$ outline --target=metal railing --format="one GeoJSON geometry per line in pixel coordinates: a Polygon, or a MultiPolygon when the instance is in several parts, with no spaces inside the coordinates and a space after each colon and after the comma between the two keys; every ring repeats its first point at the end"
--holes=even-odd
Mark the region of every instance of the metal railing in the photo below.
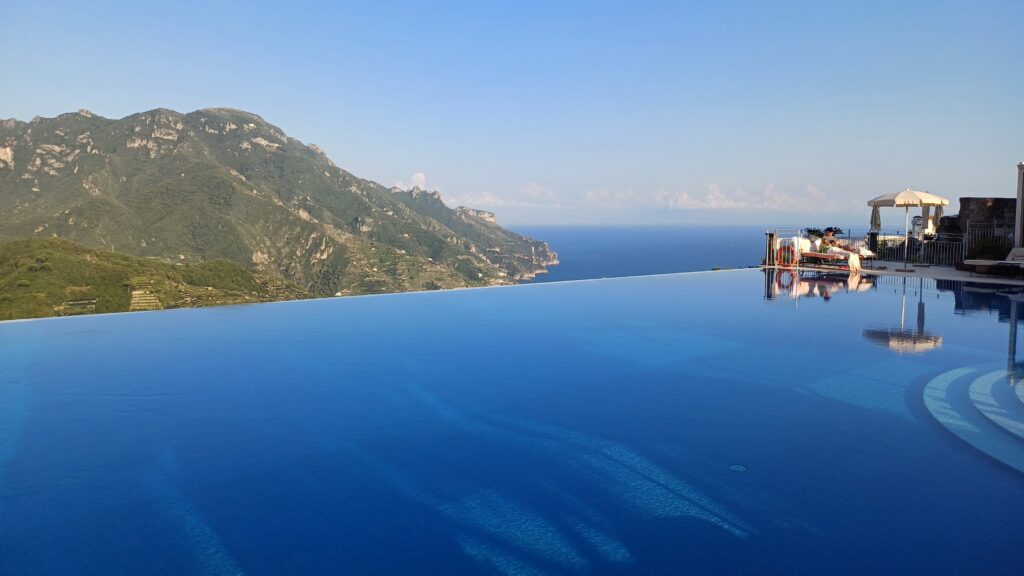
{"type": "MultiPolygon", "coordinates": [[[[961,264],[967,254],[963,235],[955,234],[942,234],[923,240],[911,237],[909,241],[909,248],[906,252],[907,261],[912,264],[948,267],[955,267],[961,264]]],[[[879,231],[875,252],[877,260],[904,261],[904,230],[879,231]]],[[[854,248],[869,248],[869,235],[865,233],[849,233],[840,238],[841,243],[847,242],[854,248]]]]}
{"type": "MultiPolygon", "coordinates": [[[[920,240],[912,237],[909,241],[909,249],[906,253],[907,260],[910,264],[949,267],[956,267],[964,261],[966,254],[966,242],[958,235],[945,234],[934,239],[920,240]]],[[[902,231],[880,231],[874,249],[877,260],[904,261],[904,237],[902,231]]],[[[861,248],[871,249],[871,235],[863,232],[859,233],[847,231],[837,237],[838,243],[853,250],[861,248]]],[[[803,230],[795,229],[775,229],[768,231],[769,237],[776,239],[796,236],[807,237],[803,230]]],[[[774,263],[770,247],[766,250],[765,259],[766,263],[774,263]]]]}
{"type": "MultiPolygon", "coordinates": [[[[848,245],[854,249],[861,248],[871,249],[869,233],[865,232],[857,232],[847,231],[846,233],[838,237],[840,245],[848,245]]],[[[876,239],[879,244],[898,241],[902,242],[904,236],[901,230],[879,231],[876,239]]]]}
{"type": "MultiPolygon", "coordinates": [[[[963,234],[951,233],[942,233],[935,236],[926,236],[925,239],[910,238],[907,259],[911,264],[951,267],[959,266],[971,255],[975,249],[984,246],[986,252],[1007,254],[1013,246],[1013,229],[1005,226],[979,226],[969,226],[963,234]]],[[[877,260],[904,261],[904,235],[902,230],[879,231],[875,252],[877,260]]],[[[837,237],[839,244],[855,250],[861,248],[871,248],[870,235],[865,232],[854,232],[847,230],[837,237]]],[[[775,239],[807,236],[803,229],[788,229],[779,228],[767,231],[770,237],[775,239]]],[[[766,247],[765,263],[773,263],[774,256],[770,247],[766,247]]]]}
{"type": "Polygon", "coordinates": [[[1013,247],[1013,229],[1005,226],[986,226],[968,225],[963,237],[965,248],[965,254],[972,254],[977,247],[993,255],[1000,253],[1008,253],[1013,247]]]}
{"type": "Polygon", "coordinates": [[[908,295],[917,296],[917,291],[921,290],[934,292],[938,290],[939,281],[931,278],[916,277],[910,278],[906,276],[886,275],[879,275],[874,280],[876,287],[881,288],[907,288],[908,295]]]}
{"type": "Polygon", "coordinates": [[[953,267],[962,263],[965,257],[964,243],[960,242],[934,241],[921,241],[911,238],[909,248],[905,253],[904,241],[880,243],[876,252],[878,260],[903,261],[905,256],[910,264],[953,267]]]}

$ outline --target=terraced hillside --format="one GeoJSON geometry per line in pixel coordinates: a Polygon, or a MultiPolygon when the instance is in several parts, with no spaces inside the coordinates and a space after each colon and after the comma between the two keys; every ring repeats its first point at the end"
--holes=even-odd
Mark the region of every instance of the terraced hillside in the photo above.
{"type": "Polygon", "coordinates": [[[186,263],[226,260],[263,275],[290,279],[317,295],[341,295],[510,283],[558,261],[546,244],[500,228],[491,213],[445,206],[437,192],[389,188],[353,175],[335,165],[318,147],[301,143],[252,113],[228,109],[206,109],[186,114],[161,109],[112,120],[84,111],[28,121],[4,120],[0,126],[0,241],[53,236],[70,239],[89,247],[186,263]]]}
{"type": "Polygon", "coordinates": [[[0,245],[0,320],[95,313],[205,306],[307,298],[309,294],[299,286],[277,277],[264,277],[223,260],[191,264],[172,263],[85,248],[67,240],[49,238],[14,241],[0,245]]]}

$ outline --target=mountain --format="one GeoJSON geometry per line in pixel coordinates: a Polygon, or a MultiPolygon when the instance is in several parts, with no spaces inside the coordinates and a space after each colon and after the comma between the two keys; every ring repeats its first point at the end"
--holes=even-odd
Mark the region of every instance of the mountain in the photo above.
{"type": "Polygon", "coordinates": [[[13,241],[0,245],[0,320],[100,312],[120,312],[134,310],[215,305],[304,298],[311,296],[296,284],[276,278],[266,278],[227,261],[213,261],[194,264],[177,264],[86,248],[67,240],[52,238],[13,241]]]}
{"type": "Polygon", "coordinates": [[[67,238],[88,247],[183,263],[225,260],[261,274],[292,280],[316,295],[341,295],[512,283],[558,261],[546,244],[501,228],[490,212],[445,206],[437,192],[391,188],[359,178],[336,166],[320,149],[291,138],[255,114],[220,107],[183,114],[161,108],[115,121],[84,111],[28,121],[4,120],[0,127],[0,241],[47,237],[67,238]]]}

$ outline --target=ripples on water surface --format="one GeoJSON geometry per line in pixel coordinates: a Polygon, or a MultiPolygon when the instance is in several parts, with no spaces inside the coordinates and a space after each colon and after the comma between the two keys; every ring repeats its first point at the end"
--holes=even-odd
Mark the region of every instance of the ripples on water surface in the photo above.
{"type": "Polygon", "coordinates": [[[1019,401],[1011,325],[1017,297],[981,287],[890,279],[766,276],[757,270],[79,318],[0,324],[0,574],[594,574],[598,573],[1019,574],[1024,570],[1024,476],[1018,467],[1024,439],[1013,434],[1019,401]]]}

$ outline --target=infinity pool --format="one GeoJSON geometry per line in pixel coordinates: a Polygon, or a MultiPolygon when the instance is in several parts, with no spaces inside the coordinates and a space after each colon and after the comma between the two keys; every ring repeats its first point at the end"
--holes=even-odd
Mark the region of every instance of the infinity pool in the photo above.
{"type": "Polygon", "coordinates": [[[1016,380],[1016,296],[989,287],[893,278],[792,277],[747,270],[203,309],[0,323],[0,574],[851,574],[1024,574],[1024,395],[1016,380]]]}

